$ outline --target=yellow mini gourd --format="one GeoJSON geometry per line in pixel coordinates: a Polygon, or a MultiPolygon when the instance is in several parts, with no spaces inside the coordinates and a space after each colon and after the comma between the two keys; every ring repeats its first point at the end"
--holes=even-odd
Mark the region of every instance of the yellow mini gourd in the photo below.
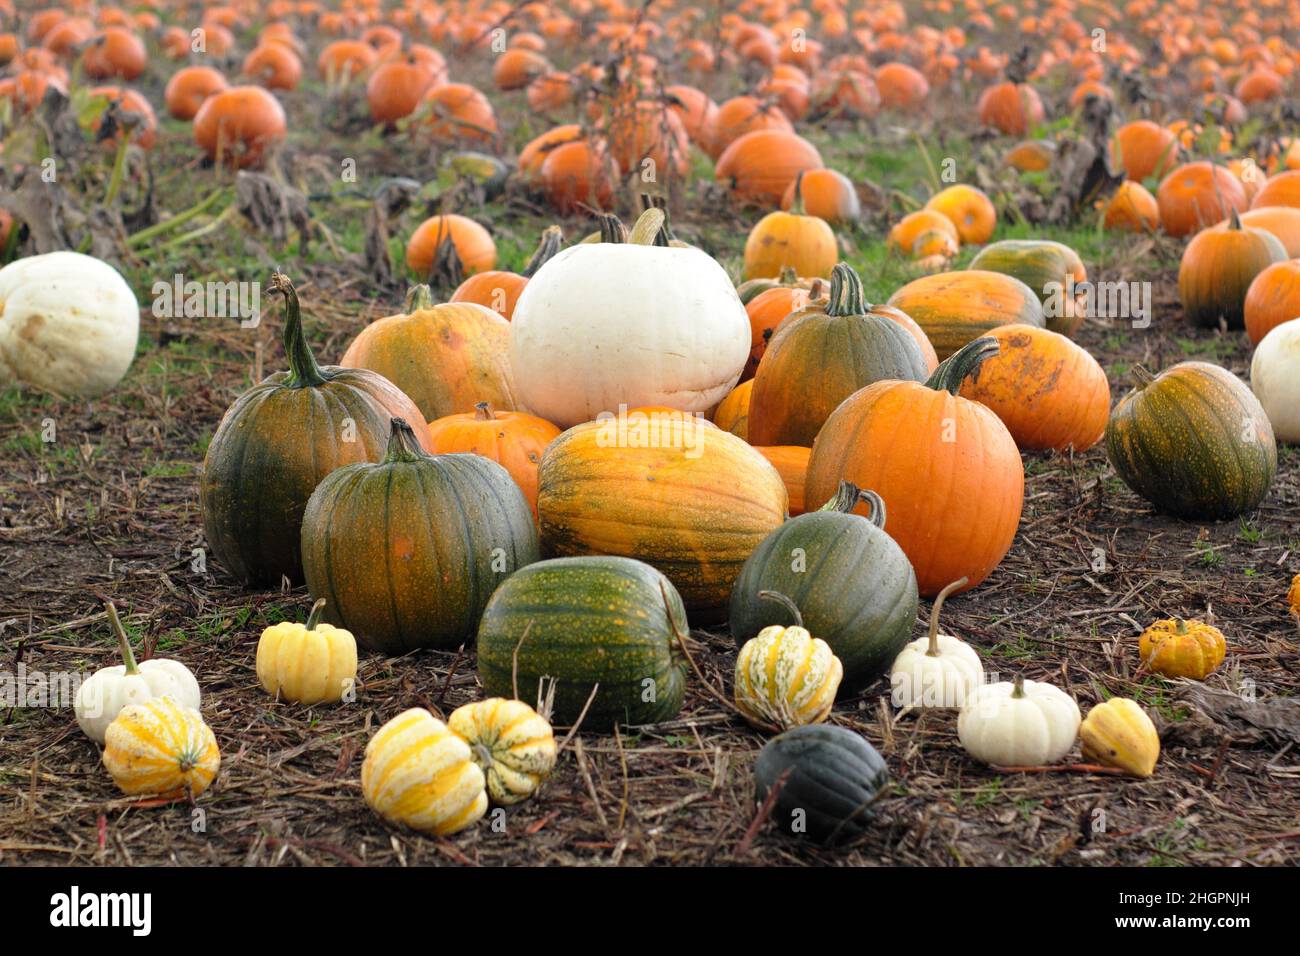
{"type": "Polygon", "coordinates": [[[357,669],[357,643],[349,631],[318,621],[326,601],[322,599],[316,602],[305,625],[294,622],[282,622],[265,629],[259,640],[256,657],[257,677],[267,693],[285,700],[307,705],[338,702],[354,688],[357,669]]]}
{"type": "Polygon", "coordinates": [[[469,743],[474,761],[484,773],[490,798],[498,805],[511,805],[532,796],[555,766],[557,752],[551,724],[523,701],[501,698],[490,699],[465,705],[452,712],[447,727],[469,743]]]}
{"type": "Polygon", "coordinates": [[[1160,751],[1160,742],[1156,728],[1144,709],[1134,701],[1126,698],[1112,698],[1092,708],[1081,725],[1079,733],[1084,759],[1123,770],[1131,776],[1145,778],[1152,776],[1160,751]]]}
{"type": "Polygon", "coordinates": [[[760,729],[783,731],[792,727],[822,722],[829,714],[843,676],[843,665],[826,642],[812,636],[803,626],[798,609],[787,596],[772,591],[760,591],[758,597],[783,603],[792,613],[796,622],[794,627],[767,626],[741,648],[736,663],[734,685],[735,704],[749,722],[760,729]]]}
{"type": "Polygon", "coordinates": [[[1217,628],[1198,620],[1185,620],[1180,618],[1157,621],[1143,632],[1138,643],[1142,663],[1151,670],[1167,677],[1186,677],[1200,680],[1212,673],[1223,661],[1226,653],[1226,643],[1223,635],[1217,628]]]}
{"type": "Polygon", "coordinates": [[[128,795],[173,797],[197,796],[208,788],[220,768],[220,754],[214,735],[197,710],[178,703],[171,697],[165,696],[124,707],[106,730],[103,762],[119,788],[128,795]]]}
{"type": "Polygon", "coordinates": [[[1300,574],[1296,574],[1292,580],[1287,596],[1288,607],[1292,615],[1300,621],[1300,574]]]}
{"type": "Polygon", "coordinates": [[[428,711],[414,707],[386,722],[367,744],[361,775],[362,789],[367,804],[384,819],[435,835],[449,835],[471,826],[483,816],[488,806],[484,774],[474,761],[470,745],[428,711]]]}

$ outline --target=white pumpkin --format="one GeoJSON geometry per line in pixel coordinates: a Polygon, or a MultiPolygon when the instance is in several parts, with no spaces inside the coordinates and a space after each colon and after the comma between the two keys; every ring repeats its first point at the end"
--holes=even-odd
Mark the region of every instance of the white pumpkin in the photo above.
{"type": "Polygon", "coordinates": [[[169,696],[181,707],[199,710],[201,695],[199,685],[191,672],[180,662],[168,659],[151,659],[138,665],[112,602],[105,604],[110,624],[119,642],[124,664],[100,669],[80,685],[74,699],[74,711],[79,727],[92,739],[103,745],[108,728],[125,707],[146,702],[160,697],[169,696]]]}
{"type": "Polygon", "coordinates": [[[938,633],[940,611],[947,595],[969,583],[966,577],[947,585],[937,596],[931,612],[929,635],[906,645],[894,661],[890,675],[892,704],[899,708],[960,708],[968,695],[983,682],[984,671],[978,653],[968,644],[955,637],[938,633]]]}
{"type": "Polygon", "coordinates": [[[518,299],[511,323],[511,361],[515,385],[523,407],[565,429],[596,418],[601,412],[618,413],[619,407],[664,406],[702,414],[717,405],[737,383],[750,351],[751,332],[747,314],[728,275],[712,257],[696,248],[650,246],[663,213],[651,208],[640,219],[629,242],[580,243],[558,253],[531,278],[518,299]]]}
{"type": "Polygon", "coordinates": [[[1300,445],[1300,317],[1284,322],[1270,330],[1256,347],[1251,366],[1251,387],[1266,413],[1278,440],[1300,445]]]}
{"type": "Polygon", "coordinates": [[[130,287],[114,268],[101,260],[74,252],[60,251],[20,259],[0,269],[0,386],[21,383],[61,395],[95,396],[112,388],[123,378],[135,354],[139,324],[139,305],[130,287]]]}
{"type": "Polygon", "coordinates": [[[1053,685],[1025,680],[1018,676],[1015,681],[982,685],[969,694],[958,718],[958,738],[969,754],[982,762],[996,766],[1039,766],[1057,761],[1067,753],[1075,743],[1081,721],[1080,709],[1074,699],[1053,685]]]}

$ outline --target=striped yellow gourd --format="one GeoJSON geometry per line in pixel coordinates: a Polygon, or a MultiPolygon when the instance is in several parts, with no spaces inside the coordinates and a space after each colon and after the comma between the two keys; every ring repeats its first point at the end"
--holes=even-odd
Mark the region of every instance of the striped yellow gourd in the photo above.
{"type": "MultiPolygon", "coordinates": [[[[829,714],[843,676],[843,666],[826,642],[814,637],[802,626],[784,627],[774,625],[764,628],[740,649],[735,668],[734,691],[736,705],[750,722],[759,728],[782,730],[823,721],[829,714]]],[[[762,598],[774,592],[760,592],[762,598]]]]}
{"type": "Polygon", "coordinates": [[[103,763],[121,790],[128,795],[154,795],[168,797],[197,796],[208,788],[220,768],[220,754],[214,735],[197,710],[181,705],[168,695],[124,708],[106,730],[103,763]]]}
{"type": "Polygon", "coordinates": [[[483,773],[473,760],[470,745],[423,708],[412,708],[394,717],[378,730],[367,745],[361,776],[363,795],[368,805],[385,819],[434,835],[448,835],[467,828],[485,815],[488,804],[483,773]]]}
{"type": "Polygon", "coordinates": [[[462,706],[452,713],[448,721],[449,729],[467,741],[471,748],[473,759],[485,775],[490,798],[498,805],[514,804],[531,796],[553,769],[556,761],[556,746],[551,725],[531,707],[521,701],[497,697],[462,706]]]}

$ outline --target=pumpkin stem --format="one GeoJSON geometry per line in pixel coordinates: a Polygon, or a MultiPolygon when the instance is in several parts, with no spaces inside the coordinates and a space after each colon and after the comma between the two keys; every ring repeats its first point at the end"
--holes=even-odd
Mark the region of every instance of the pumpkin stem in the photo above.
{"type": "Polygon", "coordinates": [[[311,632],[315,630],[326,604],[326,599],[320,598],[314,602],[305,626],[306,631],[311,632]]]}
{"type": "Polygon", "coordinates": [[[1155,377],[1152,373],[1143,366],[1139,364],[1134,366],[1130,373],[1135,382],[1137,388],[1141,389],[1146,387],[1154,381],[1155,377]]]}
{"type": "Polygon", "coordinates": [[[627,231],[621,220],[613,213],[603,213],[599,215],[600,231],[600,241],[606,243],[627,243],[627,231]]]}
{"type": "Polygon", "coordinates": [[[492,421],[494,418],[494,414],[489,402],[484,401],[475,404],[476,414],[475,416],[477,421],[492,421]]]}
{"type": "Polygon", "coordinates": [[[407,292],[403,308],[406,315],[414,312],[431,308],[434,304],[430,285],[423,283],[410,286],[407,292]]]}
{"type": "Polygon", "coordinates": [[[985,360],[1001,351],[997,340],[990,336],[983,336],[973,340],[941,363],[926,382],[926,386],[937,391],[946,390],[956,397],[964,380],[976,372],[985,360]]]}
{"type": "Polygon", "coordinates": [[[1014,679],[1013,686],[1013,690],[1010,696],[1013,699],[1022,699],[1025,697],[1024,688],[1024,680],[1023,675],[1017,674],[1014,679]]]}
{"type": "Polygon", "coordinates": [[[867,519],[878,527],[883,529],[886,518],[886,508],[883,499],[874,491],[860,488],[847,480],[841,480],[836,492],[818,511],[850,514],[859,503],[867,504],[869,508],[867,519]]]}
{"type": "Polygon", "coordinates": [[[805,215],[804,200],[802,190],[802,184],[805,172],[801,170],[797,175],[795,182],[793,200],[789,211],[795,215],[805,215]]]}
{"type": "Polygon", "coordinates": [[[286,322],[283,341],[291,372],[283,384],[289,388],[315,387],[327,382],[306,340],[301,321],[300,304],[296,291],[290,279],[282,273],[276,272],[271,276],[270,290],[285,295],[286,311],[286,322]]]}
{"type": "Polygon", "coordinates": [[[530,278],[548,261],[560,250],[563,244],[563,233],[558,225],[550,225],[543,232],[537,248],[521,273],[526,278],[530,278]]]}
{"type": "Polygon", "coordinates": [[[936,597],[930,616],[929,641],[926,656],[934,657],[941,656],[938,644],[938,632],[940,611],[946,598],[954,591],[968,584],[968,577],[963,577],[945,586],[936,597]]]}
{"type": "Polygon", "coordinates": [[[1242,229],[1242,224],[1237,209],[1233,206],[1230,213],[1228,229],[1238,231],[1242,229]]]}
{"type": "Polygon", "coordinates": [[[781,268],[777,283],[782,286],[794,286],[800,281],[796,271],[792,266],[786,265],[781,268]]]}
{"type": "Polygon", "coordinates": [[[125,667],[124,675],[135,675],[139,673],[139,668],[128,638],[114,604],[110,601],[106,601],[105,608],[110,627],[118,641],[125,667]]]}
{"type": "Polygon", "coordinates": [[[663,228],[666,221],[666,217],[662,209],[652,207],[645,210],[638,218],[632,229],[628,239],[629,244],[644,245],[655,245],[657,237],[663,228]]]}
{"type": "Polygon", "coordinates": [[[771,590],[760,590],[757,595],[758,599],[771,601],[783,605],[791,614],[797,627],[803,627],[804,623],[799,609],[793,600],[783,593],[771,590]]]}
{"type": "Polygon", "coordinates": [[[418,461],[430,457],[422,448],[409,424],[403,418],[393,418],[391,422],[391,432],[383,463],[387,464],[403,462],[409,463],[418,461]]]}
{"type": "Polygon", "coordinates": [[[833,267],[830,283],[829,302],[825,314],[835,317],[856,316],[864,315],[864,291],[861,279],[847,263],[839,263],[833,267]]]}
{"type": "Polygon", "coordinates": [[[1180,635],[1184,635],[1188,633],[1187,621],[1181,617],[1176,619],[1177,620],[1176,629],[1176,633],[1180,635]]]}

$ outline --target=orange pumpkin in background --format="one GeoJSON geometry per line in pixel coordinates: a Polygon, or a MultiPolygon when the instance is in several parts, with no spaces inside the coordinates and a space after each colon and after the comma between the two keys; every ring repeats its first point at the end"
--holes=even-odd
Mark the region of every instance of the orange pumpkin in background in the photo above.
{"type": "Polygon", "coordinates": [[[1157,194],[1161,223],[1166,232],[1177,237],[1186,236],[1226,219],[1231,211],[1243,212],[1248,206],[1244,187],[1226,168],[1203,161],[1198,161],[1179,166],[1161,182],[1157,194]]]}
{"type": "Polygon", "coordinates": [[[875,82],[880,95],[881,104],[884,108],[905,111],[914,111],[924,105],[930,93],[930,85],[923,74],[912,66],[899,62],[891,62],[880,66],[875,75],[875,82]]]}
{"type": "Polygon", "coordinates": [[[268,150],[282,141],[286,134],[286,119],[284,111],[276,97],[263,88],[254,86],[237,86],[215,93],[204,101],[194,119],[193,129],[196,141],[210,158],[231,161],[244,168],[260,165],[268,150]]]}
{"type": "Polygon", "coordinates": [[[375,68],[367,81],[366,94],[371,117],[375,123],[390,125],[413,114],[420,105],[425,94],[433,84],[434,78],[425,67],[409,57],[387,61],[375,68]]]}
{"type": "Polygon", "coordinates": [[[1140,183],[1132,179],[1124,181],[1106,203],[1104,211],[1103,224],[1106,229],[1139,233],[1153,231],[1160,225],[1159,207],[1156,198],[1140,183]]]}
{"type": "Polygon", "coordinates": [[[1123,170],[1128,179],[1140,182],[1150,176],[1163,176],[1177,165],[1180,150],[1176,136],[1169,130],[1149,120],[1139,120],[1126,124],[1118,129],[1111,143],[1111,162],[1123,170]]]}
{"type": "Polygon", "coordinates": [[[559,251],[563,243],[563,235],[558,226],[550,226],[544,232],[538,247],[521,273],[517,273],[493,269],[480,272],[465,279],[450,298],[450,302],[473,302],[494,310],[510,321],[519,297],[531,276],[559,251]]]}
{"type": "Polygon", "coordinates": [[[446,83],[428,90],[423,98],[421,109],[427,112],[427,128],[431,136],[439,142],[473,145],[487,145],[495,141],[498,131],[496,116],[490,102],[480,91],[469,85],[460,83],[446,83]]]}
{"type": "Polygon", "coordinates": [[[1252,202],[1252,207],[1279,206],[1288,206],[1300,208],[1300,170],[1287,170],[1271,176],[1265,181],[1256,194],[1252,202]]]}
{"type": "Polygon", "coordinates": [[[731,144],[745,134],[761,130],[780,130],[793,133],[792,123],[778,107],[764,102],[753,96],[740,96],[723,102],[704,126],[702,147],[716,161],[731,144]]]}
{"type": "Polygon", "coordinates": [[[130,82],[138,78],[143,72],[147,64],[148,56],[144,44],[134,32],[122,26],[109,26],[91,40],[82,57],[82,69],[89,78],[102,80],[115,78],[130,82]]]}
{"type": "Polygon", "coordinates": [[[230,87],[222,72],[210,67],[198,66],[188,66],[175,71],[165,88],[164,101],[168,113],[174,118],[187,121],[194,119],[202,104],[211,96],[230,87]]]}
{"type": "Polygon", "coordinates": [[[860,202],[854,185],[846,176],[836,170],[823,168],[811,170],[803,174],[790,184],[781,200],[781,210],[790,210],[800,204],[804,212],[832,224],[844,224],[856,222],[861,214],[860,202]]]}
{"type": "Polygon", "coordinates": [[[496,261],[496,246],[487,230],[477,222],[457,214],[431,216],[419,225],[408,241],[406,249],[406,263],[414,274],[422,280],[432,271],[440,246],[449,241],[453,246],[464,273],[468,275],[492,269],[496,261]]]}
{"type": "Polygon", "coordinates": [[[814,145],[796,134],[780,130],[767,129],[748,133],[733,142],[721,155],[715,169],[715,179],[725,185],[740,201],[776,206],[799,174],[823,167],[822,157],[814,145]]]}
{"type": "Polygon", "coordinates": [[[1030,85],[1013,83],[1008,81],[986,89],[979,98],[978,113],[980,123],[994,128],[1006,135],[1022,135],[1045,119],[1045,111],[1039,94],[1030,85]]]}
{"type": "Polygon", "coordinates": [[[997,222],[997,212],[992,202],[986,194],[976,187],[965,184],[958,184],[946,188],[935,194],[926,204],[925,208],[940,213],[949,219],[956,228],[961,244],[985,244],[991,239],[997,222]]]}
{"type": "Polygon", "coordinates": [[[805,488],[808,463],[811,453],[811,448],[800,446],[754,446],[756,450],[774,466],[780,475],[789,495],[788,509],[791,518],[805,512],[805,488]]]}
{"type": "Polygon", "coordinates": [[[617,166],[602,143],[596,143],[583,139],[562,143],[548,152],[540,166],[539,177],[548,201],[558,212],[568,214],[583,206],[600,209],[608,207],[612,201],[618,174],[617,166]]]}
{"type": "Polygon", "coordinates": [[[1300,260],[1292,259],[1276,262],[1268,266],[1253,279],[1247,291],[1243,308],[1245,328],[1252,343],[1258,345],[1269,332],[1278,325],[1300,317],[1300,260]]]}

